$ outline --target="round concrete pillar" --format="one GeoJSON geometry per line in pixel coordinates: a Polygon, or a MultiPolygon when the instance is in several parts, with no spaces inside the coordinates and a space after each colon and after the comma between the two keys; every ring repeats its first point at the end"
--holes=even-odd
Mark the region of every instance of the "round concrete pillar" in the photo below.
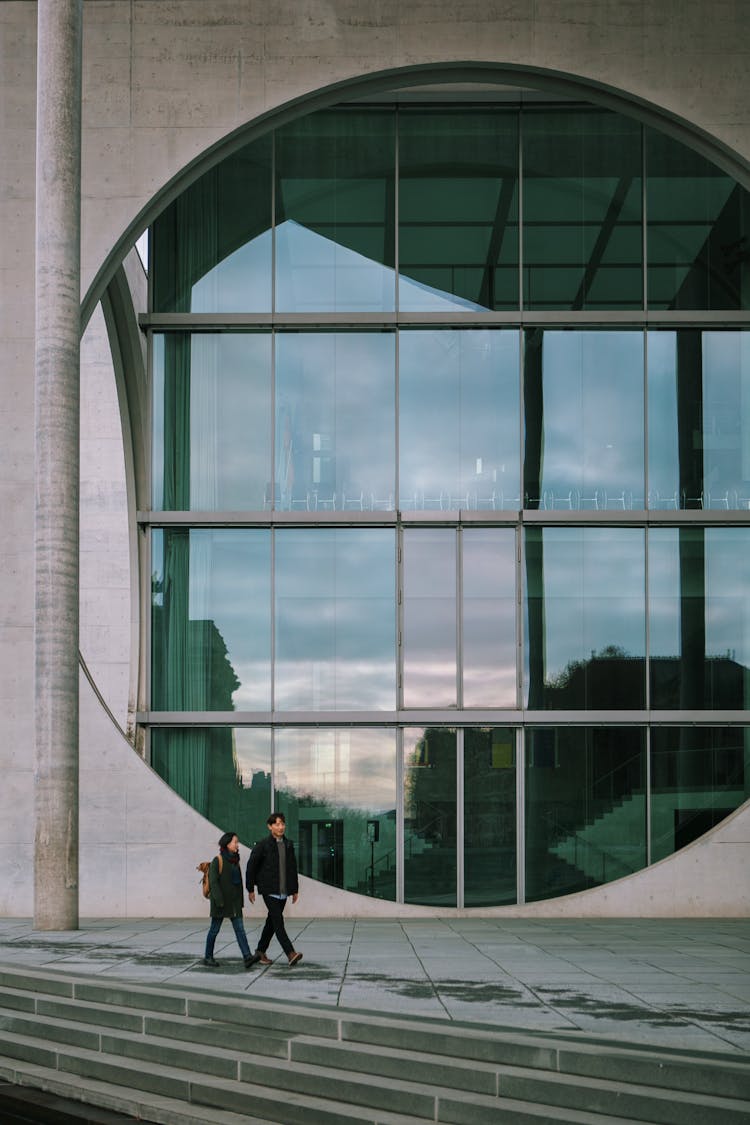
{"type": "Polygon", "coordinates": [[[75,929],[78,925],[78,747],[79,487],[80,262],[81,39],[82,29],[82,0],[38,0],[37,82],[35,356],[35,738],[35,865],[34,922],[36,929],[75,929]]]}

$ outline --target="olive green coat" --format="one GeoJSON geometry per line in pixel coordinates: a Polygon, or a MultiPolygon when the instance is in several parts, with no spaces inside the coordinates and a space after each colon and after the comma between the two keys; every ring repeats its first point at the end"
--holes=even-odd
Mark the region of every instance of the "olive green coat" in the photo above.
{"type": "MultiPolygon", "coordinates": [[[[209,870],[210,908],[210,917],[215,918],[230,918],[242,916],[243,900],[243,890],[242,883],[236,884],[232,882],[232,873],[233,865],[223,859],[221,875],[219,872],[218,855],[211,862],[209,870]]],[[[241,870],[238,864],[237,871],[241,870]]]]}

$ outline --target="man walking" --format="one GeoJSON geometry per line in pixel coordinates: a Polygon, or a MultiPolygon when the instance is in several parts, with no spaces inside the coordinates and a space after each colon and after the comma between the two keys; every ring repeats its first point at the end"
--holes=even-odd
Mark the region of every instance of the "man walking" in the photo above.
{"type": "Polygon", "coordinates": [[[286,825],[284,814],[275,811],[266,820],[271,834],[254,846],[251,853],[246,872],[246,884],[250,902],[254,904],[256,884],[265,904],[268,912],[256,951],[263,966],[273,963],[266,955],[271,938],[275,934],[292,967],[302,959],[302,953],[296,952],[284,926],[283,912],[289,895],[294,905],[298,897],[298,876],[296,859],[293,845],[285,836],[286,825]]]}

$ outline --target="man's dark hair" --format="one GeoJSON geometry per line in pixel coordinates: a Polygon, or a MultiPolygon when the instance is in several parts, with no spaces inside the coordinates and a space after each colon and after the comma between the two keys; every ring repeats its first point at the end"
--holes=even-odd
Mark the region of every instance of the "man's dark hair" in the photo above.
{"type": "Polygon", "coordinates": [[[285,824],[286,822],[284,814],[280,812],[276,811],[271,813],[267,820],[267,824],[269,827],[278,820],[280,820],[285,824]]]}

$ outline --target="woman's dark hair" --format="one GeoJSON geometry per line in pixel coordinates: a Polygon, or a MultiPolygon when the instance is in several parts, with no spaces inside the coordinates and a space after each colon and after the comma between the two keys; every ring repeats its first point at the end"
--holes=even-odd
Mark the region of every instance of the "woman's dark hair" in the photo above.
{"type": "Polygon", "coordinates": [[[220,849],[226,849],[228,845],[231,841],[238,833],[231,831],[230,832],[226,832],[219,838],[218,844],[220,849]]]}
{"type": "Polygon", "coordinates": [[[267,825],[270,826],[278,820],[281,820],[284,824],[286,823],[284,814],[280,812],[276,811],[271,813],[267,820],[267,825]]]}

